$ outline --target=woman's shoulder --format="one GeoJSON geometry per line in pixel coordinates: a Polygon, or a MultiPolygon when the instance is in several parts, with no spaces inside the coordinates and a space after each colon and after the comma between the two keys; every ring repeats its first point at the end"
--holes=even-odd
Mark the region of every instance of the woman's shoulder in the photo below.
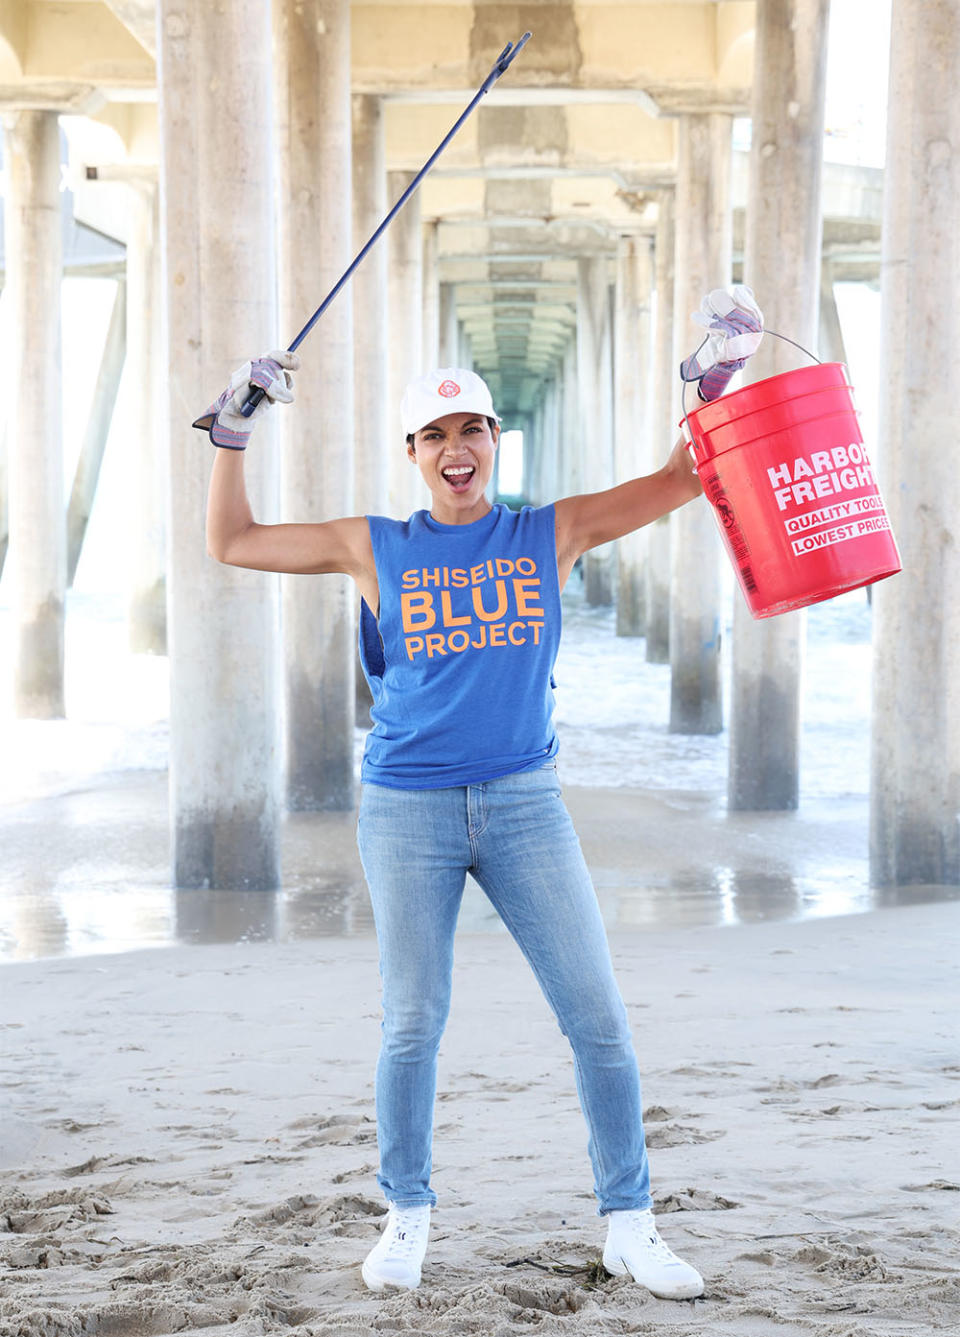
{"type": "Polygon", "coordinates": [[[385,515],[369,514],[365,517],[369,525],[371,534],[379,534],[392,537],[401,538],[409,536],[415,526],[416,519],[422,512],[417,512],[405,519],[399,519],[385,515]]]}
{"type": "Polygon", "coordinates": [[[519,506],[509,506],[505,503],[497,503],[497,509],[514,523],[532,524],[545,522],[553,519],[554,502],[541,505],[534,505],[530,503],[525,503],[519,506]]]}
{"type": "Polygon", "coordinates": [[[555,527],[555,513],[553,502],[538,506],[526,504],[516,510],[508,510],[507,514],[511,517],[511,523],[519,530],[530,533],[540,532],[551,533],[555,527]]]}

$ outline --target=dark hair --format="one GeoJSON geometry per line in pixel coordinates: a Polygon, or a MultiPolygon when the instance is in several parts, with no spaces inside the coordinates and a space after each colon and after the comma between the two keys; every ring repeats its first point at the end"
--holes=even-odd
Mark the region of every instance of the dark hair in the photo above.
{"type": "MultiPolygon", "coordinates": [[[[408,434],[406,438],[406,445],[415,452],[415,434],[408,434]]],[[[495,426],[499,425],[496,419],[488,416],[485,419],[492,433],[495,426]]]]}

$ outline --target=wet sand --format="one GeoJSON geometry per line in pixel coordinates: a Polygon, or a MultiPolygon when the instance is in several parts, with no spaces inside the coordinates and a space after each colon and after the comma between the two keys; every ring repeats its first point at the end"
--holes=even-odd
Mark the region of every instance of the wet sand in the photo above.
{"type": "Polygon", "coordinates": [[[955,1168],[960,1075],[955,1013],[960,905],[945,903],[815,919],[677,929],[613,930],[612,944],[641,1059],[655,1195],[664,1235],[706,1275],[706,1295],[695,1303],[658,1301],[628,1281],[594,1276],[604,1230],[596,1216],[568,1049],[512,942],[503,934],[467,932],[459,938],[453,1015],[443,1044],[437,1113],[435,1185],[441,1198],[421,1289],[380,1299],[364,1290],[357,1264],[376,1239],[382,1206],[376,1184],[372,1073],[378,1040],[377,961],[371,936],[173,947],[8,964],[3,968],[6,1114],[0,1161],[0,1333],[5,1337],[198,1333],[229,1323],[237,1333],[356,1334],[396,1331],[514,1337],[524,1334],[681,1333],[693,1337],[786,1333],[855,1337],[956,1332],[960,1326],[960,1189],[955,1168]]]}
{"type": "MultiPolygon", "coordinates": [[[[373,933],[369,905],[355,844],[353,814],[298,814],[288,818],[284,832],[284,887],[276,893],[174,891],[170,886],[166,779],[163,772],[131,771],[61,794],[4,807],[0,863],[0,959],[24,959],[190,943],[297,940],[373,933]]],[[[587,788],[563,784],[609,928],[660,928],[797,919],[863,911],[882,905],[918,903],[956,898],[960,889],[941,887],[868,888],[866,800],[858,795],[807,801],[798,813],[727,814],[720,800],[706,794],[615,788],[587,788]]],[[[479,889],[469,883],[460,922],[461,931],[504,931],[479,889]]]]}
{"type": "MultiPolygon", "coordinates": [[[[588,607],[573,581],[564,595],[564,638],[557,670],[561,779],[589,862],[608,927],[676,927],[801,919],[956,898],[958,888],[870,889],[867,857],[870,616],[862,591],[809,609],[800,767],[800,809],[793,813],[727,814],[725,800],[728,736],[679,736],[668,732],[670,666],[645,662],[642,640],[615,636],[613,609],[588,607]]],[[[168,756],[167,661],[127,651],[124,603],[71,595],[67,721],[0,721],[0,960],[116,951],[181,943],[302,940],[371,933],[372,927],[354,839],[354,814],[298,814],[289,818],[283,833],[284,885],[278,893],[176,892],[170,886],[165,768],[168,756]]],[[[469,884],[461,918],[461,931],[503,932],[480,892],[469,884]]],[[[13,670],[0,649],[0,682],[13,670]]]]}

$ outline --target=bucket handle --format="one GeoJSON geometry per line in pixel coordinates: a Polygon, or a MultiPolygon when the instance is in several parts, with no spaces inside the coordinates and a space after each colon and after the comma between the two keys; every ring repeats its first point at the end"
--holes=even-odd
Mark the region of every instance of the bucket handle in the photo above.
{"type": "MultiPolygon", "coordinates": [[[[683,379],[681,397],[682,417],[680,426],[688,447],[692,447],[693,439],[687,421],[687,412],[685,398],[688,381],[683,379]]],[[[823,365],[822,360],[804,346],[786,336],[770,329],[765,329],[763,332],[790,344],[806,354],[818,365],[823,365]]],[[[694,358],[709,341],[709,333],[694,352],[694,358]]]]}

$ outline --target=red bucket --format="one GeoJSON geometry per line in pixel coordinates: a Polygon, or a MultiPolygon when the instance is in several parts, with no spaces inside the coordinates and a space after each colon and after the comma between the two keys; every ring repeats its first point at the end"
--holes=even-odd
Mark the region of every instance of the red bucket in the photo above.
{"type": "Polygon", "coordinates": [[[824,363],[770,377],[724,396],[685,415],[699,479],[717,517],[721,534],[752,616],[759,619],[816,603],[897,573],[902,566],[863,440],[845,367],[839,363],[824,363]]]}

